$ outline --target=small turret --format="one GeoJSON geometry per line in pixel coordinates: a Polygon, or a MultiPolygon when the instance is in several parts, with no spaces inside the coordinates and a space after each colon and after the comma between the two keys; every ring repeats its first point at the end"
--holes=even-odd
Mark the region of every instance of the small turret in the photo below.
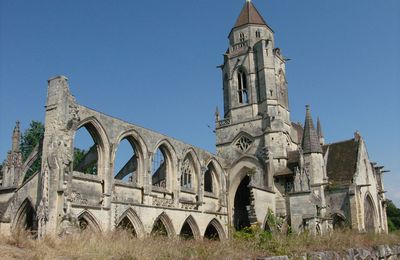
{"type": "Polygon", "coordinates": [[[319,118],[318,116],[317,125],[317,133],[319,140],[321,146],[325,144],[324,136],[323,131],[321,125],[321,123],[319,118]]]}
{"type": "Polygon", "coordinates": [[[305,120],[303,136],[302,143],[303,152],[304,154],[317,153],[322,153],[322,149],[320,143],[320,141],[314,127],[313,121],[311,116],[310,107],[309,105],[306,105],[306,116],[305,120]]]}
{"type": "Polygon", "coordinates": [[[12,140],[12,152],[19,152],[20,150],[20,139],[21,135],[20,130],[20,122],[18,121],[16,121],[16,124],[13,131],[12,140]]]}

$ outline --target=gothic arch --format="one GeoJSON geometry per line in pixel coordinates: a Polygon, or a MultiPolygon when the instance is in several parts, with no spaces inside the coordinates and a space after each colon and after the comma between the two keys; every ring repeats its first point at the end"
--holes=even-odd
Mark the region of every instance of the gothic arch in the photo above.
{"type": "MultiPolygon", "coordinates": [[[[166,164],[166,189],[171,191],[174,187],[176,182],[176,177],[175,175],[177,171],[176,172],[177,159],[176,152],[172,145],[171,144],[167,139],[162,139],[164,140],[159,141],[155,147],[152,153],[152,157],[150,159],[152,164],[153,157],[159,148],[163,152],[163,156],[165,156],[166,164]]],[[[150,174],[153,174],[154,169],[151,167],[150,174]]],[[[150,176],[150,179],[152,179],[152,176],[150,176]]]]}
{"type": "Polygon", "coordinates": [[[331,214],[333,228],[334,230],[339,229],[345,228],[346,224],[346,218],[342,213],[336,212],[331,214]]]}
{"type": "Polygon", "coordinates": [[[364,200],[364,224],[364,228],[366,232],[375,232],[375,231],[377,227],[377,217],[376,208],[373,200],[371,195],[368,191],[365,195],[364,200]]]}
{"type": "Polygon", "coordinates": [[[137,184],[143,184],[144,180],[144,174],[146,171],[146,162],[148,151],[147,146],[143,139],[135,129],[131,129],[121,133],[116,140],[115,144],[116,144],[112,152],[110,160],[112,162],[113,168],[112,172],[116,171],[115,170],[115,161],[118,148],[122,140],[126,139],[130,144],[134,150],[135,154],[137,157],[137,168],[136,172],[137,176],[137,184]]]}
{"type": "Polygon", "coordinates": [[[213,194],[218,196],[221,190],[222,190],[221,183],[221,174],[218,170],[214,161],[210,160],[206,165],[207,170],[204,174],[203,179],[203,187],[205,192],[210,192],[213,194]]]}
{"type": "Polygon", "coordinates": [[[86,229],[88,227],[92,230],[96,232],[100,232],[102,231],[101,226],[100,226],[98,221],[94,215],[89,211],[88,210],[84,210],[79,214],[77,220],[78,218],[79,225],[82,230],[86,229]]]}
{"type": "Polygon", "coordinates": [[[247,76],[249,74],[248,72],[248,68],[247,70],[246,66],[242,65],[240,65],[238,66],[234,69],[234,73],[236,73],[240,71],[244,72],[247,76]]]}
{"type": "Polygon", "coordinates": [[[218,239],[220,240],[224,240],[226,237],[225,232],[222,225],[221,226],[220,222],[215,218],[211,220],[207,226],[206,231],[205,229],[204,237],[210,239],[216,239],[215,235],[218,235],[218,239]]]}
{"type": "Polygon", "coordinates": [[[13,223],[12,230],[17,231],[19,231],[16,229],[21,229],[28,230],[32,232],[37,230],[37,226],[36,211],[33,205],[32,201],[28,196],[21,204],[16,213],[15,216],[13,223]]]}
{"type": "Polygon", "coordinates": [[[199,159],[196,152],[192,149],[194,148],[189,148],[183,153],[184,155],[182,161],[181,169],[179,169],[179,176],[181,180],[181,187],[182,185],[182,168],[183,164],[187,158],[191,163],[192,163],[194,172],[193,173],[193,179],[195,180],[193,183],[192,189],[198,193],[199,193],[199,191],[201,180],[201,176],[200,171],[201,173],[201,167],[199,159]]]}
{"type": "Polygon", "coordinates": [[[192,215],[189,215],[183,223],[181,229],[179,230],[181,230],[180,234],[182,235],[183,227],[184,229],[186,223],[187,224],[190,226],[191,231],[193,235],[193,238],[197,240],[200,239],[201,239],[201,234],[198,226],[195,220],[192,215]]]}
{"type": "Polygon", "coordinates": [[[223,168],[219,161],[214,157],[212,157],[207,161],[206,165],[213,164],[214,168],[215,169],[217,174],[216,175],[218,182],[219,188],[222,192],[223,189],[224,191],[226,186],[225,173],[223,168]]]}
{"type": "Polygon", "coordinates": [[[237,160],[233,163],[232,162],[232,166],[229,171],[229,180],[228,178],[229,184],[229,198],[231,202],[232,200],[232,192],[234,193],[242,180],[248,173],[248,172],[252,172],[255,170],[260,172],[263,168],[259,161],[256,157],[249,155],[243,155],[237,160]]]}
{"type": "Polygon", "coordinates": [[[241,65],[236,68],[234,72],[236,75],[237,90],[238,98],[237,100],[238,104],[249,104],[250,102],[250,82],[249,75],[246,70],[244,66],[241,65]]]}
{"type": "Polygon", "coordinates": [[[165,229],[167,237],[174,237],[176,234],[172,221],[168,215],[164,212],[162,212],[156,219],[154,222],[152,232],[150,233],[155,234],[156,234],[158,230],[156,230],[158,224],[159,225],[161,223],[165,229]]]}
{"type": "MultiPolygon", "coordinates": [[[[261,225],[262,230],[269,232],[271,232],[271,228],[268,222],[269,222],[270,210],[269,208],[268,211],[264,219],[262,226],[261,225]]],[[[272,214],[272,211],[271,212],[272,214]]]]}
{"type": "MultiPolygon", "coordinates": [[[[244,155],[237,160],[237,161],[233,163],[231,168],[229,172],[228,187],[228,211],[230,211],[231,223],[234,224],[235,216],[234,212],[235,208],[235,198],[238,191],[243,194],[238,196],[243,198],[242,202],[237,201],[238,205],[240,205],[240,210],[247,203],[250,198],[251,189],[246,189],[247,186],[253,182],[257,183],[261,181],[263,177],[261,174],[264,171],[259,161],[256,157],[249,155],[244,155]],[[246,194],[246,198],[242,197],[246,194]],[[246,181],[246,183],[242,182],[246,181]]],[[[238,214],[242,212],[241,210],[236,213],[238,214]]]]}
{"type": "Polygon", "coordinates": [[[118,227],[125,218],[126,218],[129,220],[133,227],[136,235],[139,238],[141,238],[145,236],[145,230],[143,224],[140,219],[136,212],[136,211],[131,208],[129,208],[122,214],[117,222],[118,223],[117,225],[118,227]]]}
{"type": "Polygon", "coordinates": [[[80,121],[78,125],[74,128],[74,133],[75,135],[76,131],[82,127],[85,127],[86,125],[91,126],[88,130],[88,131],[96,142],[100,145],[101,145],[103,149],[105,149],[109,150],[110,141],[105,129],[102,125],[97,119],[96,117],[92,116],[90,116],[80,121]]]}
{"type": "Polygon", "coordinates": [[[91,116],[79,122],[78,126],[74,130],[72,141],[72,153],[75,143],[75,136],[77,132],[80,128],[84,127],[90,135],[96,145],[97,151],[97,170],[98,168],[97,177],[101,177],[105,176],[105,169],[107,165],[106,159],[108,158],[109,154],[110,146],[109,139],[103,127],[99,121],[95,117],[91,116]]]}

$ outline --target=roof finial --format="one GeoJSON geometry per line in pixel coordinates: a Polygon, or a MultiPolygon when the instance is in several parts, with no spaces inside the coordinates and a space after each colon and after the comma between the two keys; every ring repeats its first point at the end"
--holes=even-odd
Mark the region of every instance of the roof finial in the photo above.
{"type": "Polygon", "coordinates": [[[246,2],[251,2],[251,0],[246,0],[246,2]]]}
{"type": "Polygon", "coordinates": [[[12,150],[13,152],[20,151],[20,135],[21,137],[20,130],[20,122],[18,121],[16,121],[16,124],[13,131],[12,140],[12,150]]]}
{"type": "Polygon", "coordinates": [[[216,107],[215,116],[215,120],[217,123],[220,119],[219,109],[217,105],[216,107]]]}

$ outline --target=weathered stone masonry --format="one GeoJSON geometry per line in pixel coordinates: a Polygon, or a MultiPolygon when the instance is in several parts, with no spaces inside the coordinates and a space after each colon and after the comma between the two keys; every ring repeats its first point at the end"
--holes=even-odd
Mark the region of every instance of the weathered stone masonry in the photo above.
{"type": "Polygon", "coordinates": [[[130,229],[138,238],[155,232],[172,237],[179,235],[196,238],[227,238],[231,227],[237,229],[252,225],[258,225],[265,230],[269,229],[267,218],[269,211],[281,220],[283,232],[290,226],[296,233],[307,229],[313,233],[324,233],[333,228],[349,227],[359,231],[387,232],[386,203],[382,179],[383,167],[369,160],[364,140],[358,132],[349,140],[326,144],[319,119],[315,129],[309,105],[306,110],[304,126],[291,122],[285,64],[286,60],[280,49],[275,47],[274,33],[250,1],[246,2],[229,36],[229,46],[221,66],[223,86],[224,106],[223,116],[216,112],[216,155],[162,134],[120,120],[80,105],[71,94],[66,77],[60,76],[48,80],[44,138],[24,163],[19,146],[19,125],[14,129],[11,150],[2,168],[2,182],[0,192],[0,232],[9,233],[18,228],[26,228],[38,233],[39,237],[73,232],[78,228],[90,228],[99,232],[113,230],[119,227],[130,229]],[[94,143],[79,162],[74,160],[76,132],[86,128],[94,143]],[[115,166],[117,150],[121,142],[127,140],[135,152],[119,172],[115,166]],[[41,170],[25,179],[30,166],[41,155],[41,170]]]}

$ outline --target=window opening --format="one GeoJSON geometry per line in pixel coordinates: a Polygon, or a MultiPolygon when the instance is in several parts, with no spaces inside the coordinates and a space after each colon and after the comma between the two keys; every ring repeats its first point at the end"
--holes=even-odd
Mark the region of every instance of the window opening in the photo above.
{"type": "Polygon", "coordinates": [[[258,29],[255,33],[256,37],[259,38],[261,37],[261,34],[259,30],[258,29]]]}
{"type": "Polygon", "coordinates": [[[238,93],[239,103],[244,104],[248,104],[249,102],[248,95],[247,82],[246,75],[243,70],[239,70],[237,75],[238,77],[238,93]]]}
{"type": "Polygon", "coordinates": [[[239,34],[240,42],[244,42],[245,40],[245,38],[244,33],[241,33],[239,34]]]}
{"type": "Polygon", "coordinates": [[[204,175],[204,191],[212,193],[213,191],[213,176],[214,172],[215,172],[213,167],[210,163],[204,175]]]}
{"type": "Polygon", "coordinates": [[[183,163],[182,165],[181,172],[181,177],[180,179],[181,183],[181,187],[187,188],[190,189],[192,188],[192,181],[193,167],[191,161],[188,159],[190,158],[186,158],[183,163]]]}
{"type": "Polygon", "coordinates": [[[85,125],[77,130],[74,140],[73,170],[86,174],[97,175],[98,173],[98,148],[97,144],[94,139],[92,134],[94,131],[89,125],[85,125]]]}
{"type": "Polygon", "coordinates": [[[155,186],[166,188],[166,171],[167,167],[166,162],[166,157],[164,152],[162,149],[158,148],[154,154],[152,158],[152,185],[155,186]]]}
{"type": "Polygon", "coordinates": [[[237,141],[235,145],[237,148],[243,151],[245,151],[249,148],[252,143],[252,140],[246,136],[241,136],[237,141]]]}
{"type": "Polygon", "coordinates": [[[285,193],[289,193],[293,191],[293,185],[294,187],[293,182],[292,180],[287,180],[285,183],[285,193]]]}
{"type": "Polygon", "coordinates": [[[138,165],[136,149],[135,145],[124,138],[118,146],[115,157],[114,164],[114,179],[121,180],[127,182],[136,182],[136,173],[138,165]]]}

